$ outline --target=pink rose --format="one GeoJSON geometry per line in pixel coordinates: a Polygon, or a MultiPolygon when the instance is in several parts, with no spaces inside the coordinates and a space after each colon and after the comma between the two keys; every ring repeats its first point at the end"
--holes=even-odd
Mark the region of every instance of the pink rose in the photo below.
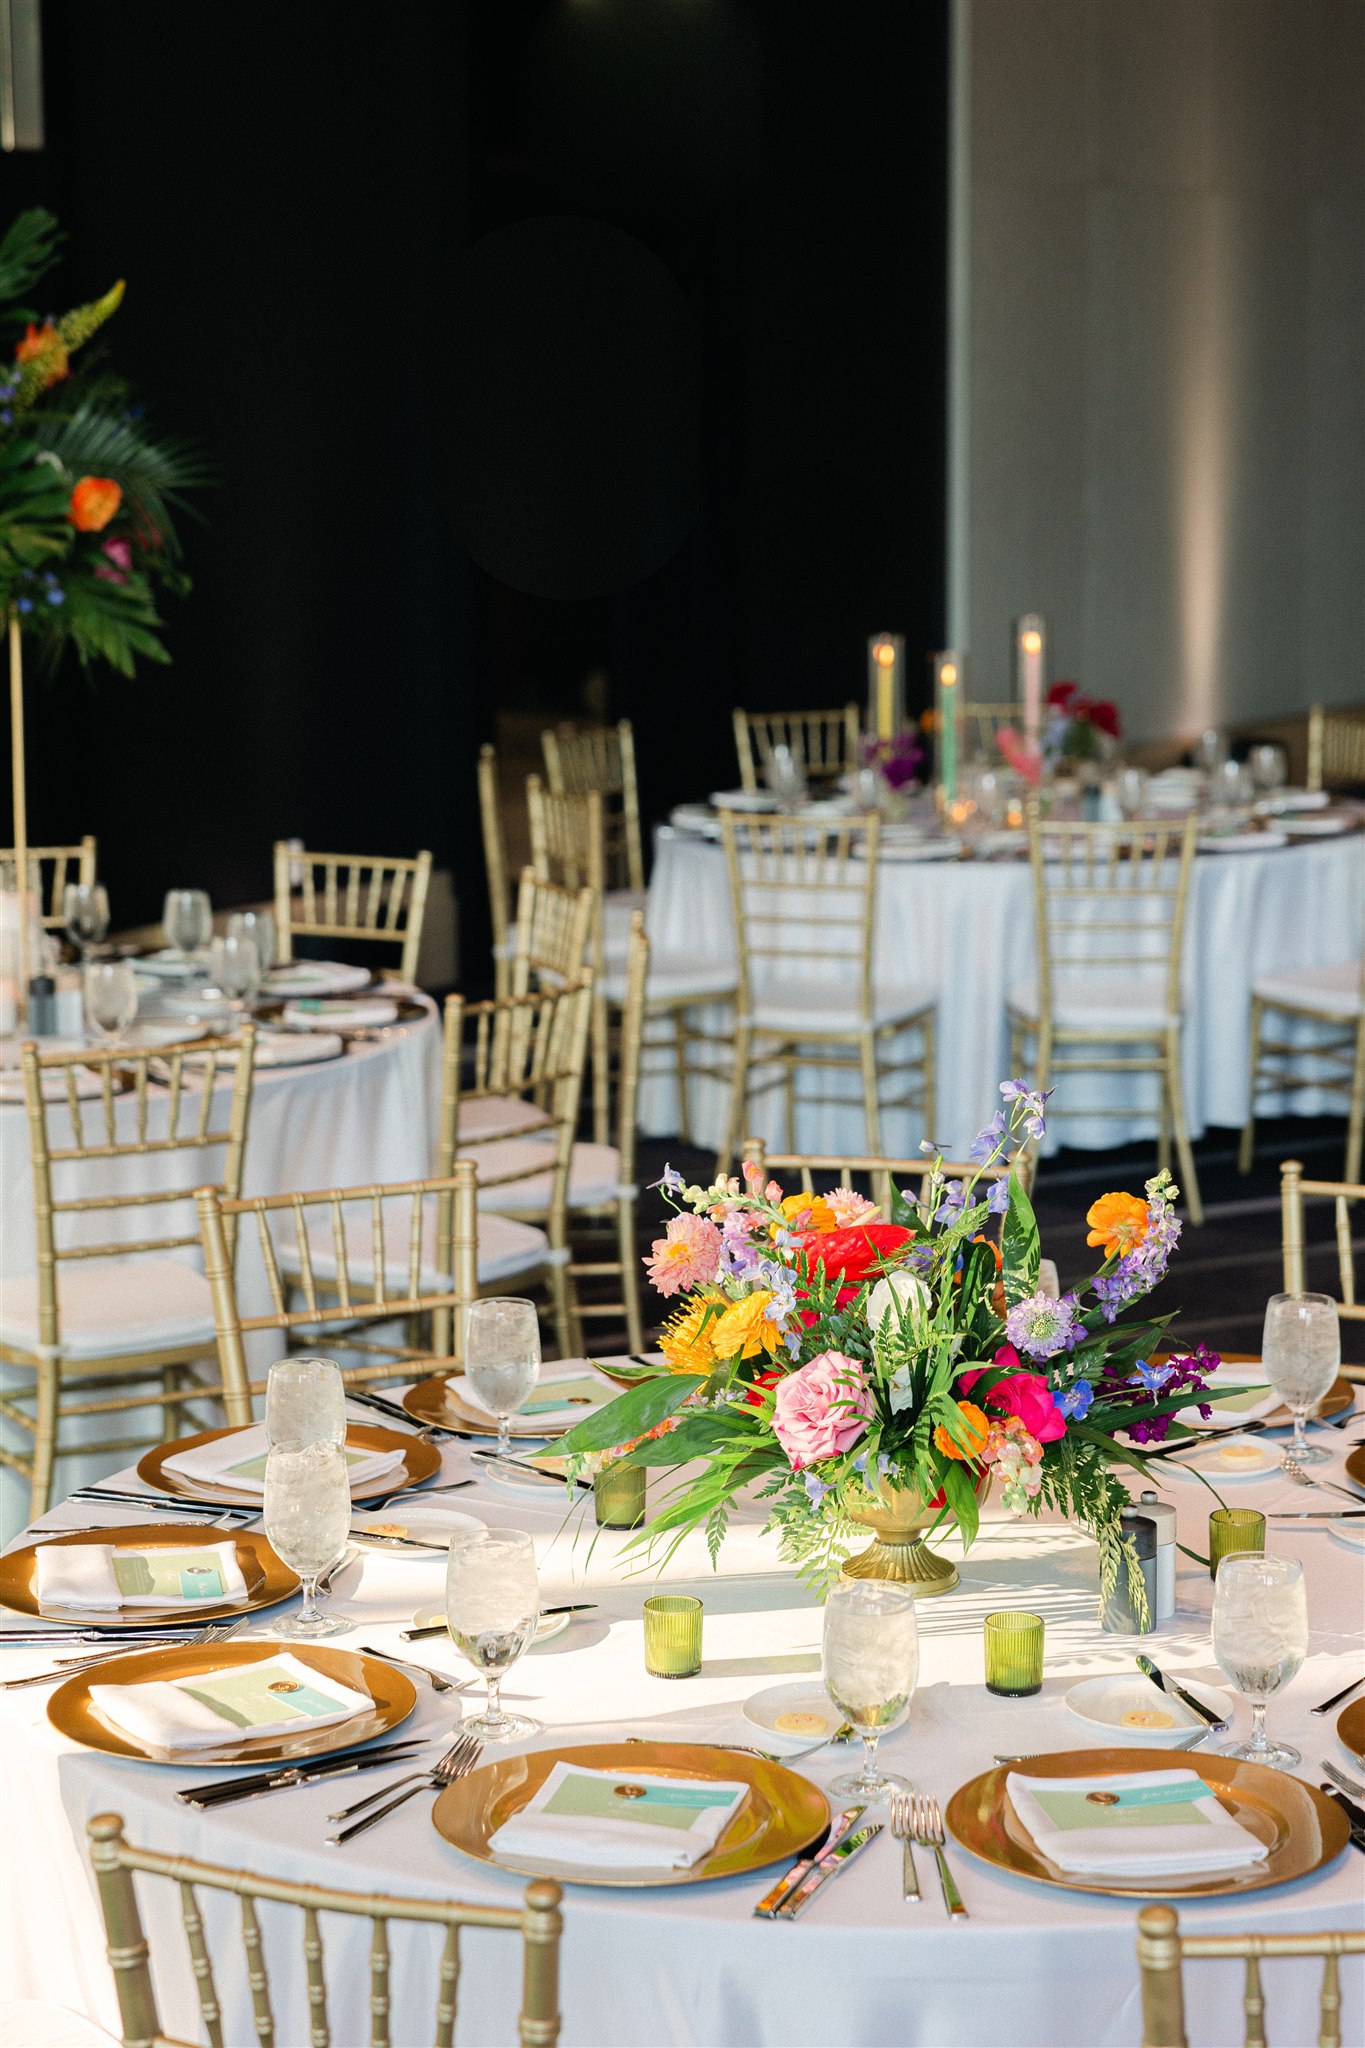
{"type": "Polygon", "coordinates": [[[864,1431],[874,1411],[873,1398],[858,1362],[836,1351],[827,1351],[781,1381],[775,1395],[773,1429],[794,1470],[798,1471],[818,1461],[846,1451],[864,1431]]]}
{"type": "MultiPolygon", "coordinates": [[[[1042,1374],[1020,1369],[997,1381],[984,1398],[987,1409],[1003,1414],[1017,1415],[1027,1431],[1040,1443],[1055,1441],[1064,1436],[1066,1423],[1042,1374]]],[[[995,1353],[993,1363],[1002,1366],[1021,1366],[1019,1354],[1013,1345],[1004,1344],[995,1353]]],[[[978,1370],[961,1375],[955,1385],[966,1393],[981,1375],[978,1370]]]]}

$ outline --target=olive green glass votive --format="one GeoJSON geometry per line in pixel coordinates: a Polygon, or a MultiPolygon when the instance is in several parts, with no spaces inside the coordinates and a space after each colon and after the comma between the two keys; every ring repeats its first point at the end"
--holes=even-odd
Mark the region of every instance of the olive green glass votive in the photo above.
{"type": "Polygon", "coordinates": [[[1029,1612],[1007,1610],[986,1615],[984,1622],[985,1677],[987,1690],[999,1696],[1022,1697],[1038,1693],[1041,1689],[1043,1670],[1044,1623],[1042,1616],[1029,1612]]]}
{"type": "Polygon", "coordinates": [[[594,1503],[596,1522],[601,1528],[634,1529],[642,1526],[645,1520],[647,1475],[644,1467],[617,1463],[598,1474],[594,1481],[594,1503]]]}
{"type": "Polygon", "coordinates": [[[1209,1543],[1210,1577],[1216,1579],[1219,1563],[1223,1557],[1242,1552],[1265,1552],[1266,1521],[1264,1514],[1257,1510],[1238,1508],[1219,1508],[1209,1514],[1209,1543]]]}
{"type": "Polygon", "coordinates": [[[680,1678],[698,1674],[701,1669],[703,1604],[697,1597],[683,1595],[655,1595],[644,1601],[644,1648],[646,1669],[654,1676],[680,1678]]]}

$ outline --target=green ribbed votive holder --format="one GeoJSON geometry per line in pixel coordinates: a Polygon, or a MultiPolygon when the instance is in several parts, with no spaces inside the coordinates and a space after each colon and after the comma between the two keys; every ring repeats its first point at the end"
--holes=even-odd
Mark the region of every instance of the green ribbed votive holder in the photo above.
{"type": "Polygon", "coordinates": [[[1211,1578],[1216,1579],[1219,1563],[1223,1557],[1244,1552],[1265,1552],[1266,1519],[1262,1512],[1246,1508],[1219,1508],[1211,1511],[1209,1519],[1209,1553],[1211,1578]]]}
{"type": "Polygon", "coordinates": [[[985,1681],[988,1692],[1001,1696],[1020,1697],[1035,1694],[1041,1690],[1043,1669],[1044,1619],[1039,1615],[1024,1611],[1005,1610],[986,1615],[984,1622],[985,1681]]]}
{"type": "Polygon", "coordinates": [[[698,1674],[701,1668],[703,1604],[699,1598],[685,1595],[655,1595],[644,1601],[644,1649],[646,1669],[653,1675],[670,1678],[680,1678],[698,1674]]]}
{"type": "Polygon", "coordinates": [[[598,1474],[593,1483],[595,1516],[599,1527],[617,1529],[636,1529],[644,1524],[646,1509],[646,1471],[644,1467],[617,1463],[598,1474]]]}

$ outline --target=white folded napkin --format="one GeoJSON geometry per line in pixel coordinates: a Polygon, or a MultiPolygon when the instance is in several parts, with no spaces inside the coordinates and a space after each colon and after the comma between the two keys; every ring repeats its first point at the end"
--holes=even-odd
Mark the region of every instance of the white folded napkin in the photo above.
{"type": "Polygon", "coordinates": [[[184,1750],[212,1747],[289,1732],[302,1725],[318,1728],[348,1720],[372,1707],[370,1695],[356,1691],[300,1662],[290,1653],[176,1679],[128,1685],[91,1685],[90,1698],[102,1717],[138,1741],[158,1750],[184,1750]]]}
{"type": "MultiPolygon", "coordinates": [[[[616,1397],[620,1390],[585,1367],[542,1375],[529,1397],[515,1413],[522,1420],[541,1420],[550,1428],[568,1424],[594,1407],[602,1406],[616,1397]]],[[[446,1385],[462,1405],[493,1418],[494,1414],[475,1394],[467,1376],[460,1374],[447,1379],[446,1385]]]]}
{"type": "Polygon", "coordinates": [[[398,1013],[397,1001],[386,998],[360,999],[349,1001],[343,999],[298,997],[287,1003],[281,1014],[281,1020],[286,1026],[308,1030],[320,1028],[380,1028],[395,1023],[398,1013]]]}
{"type": "Polygon", "coordinates": [[[494,1854],[552,1860],[605,1868],[687,1869],[714,1846],[749,1792],[742,1781],[683,1779],[638,1773],[590,1770],[562,1761],[556,1764],[538,1793],[490,1837],[494,1854]]]}
{"type": "MultiPolygon", "coordinates": [[[[231,1432],[167,1458],[163,1470],[191,1483],[219,1486],[254,1495],[264,1493],[265,1464],[269,1446],[265,1425],[257,1424],[231,1432]]],[[[382,1477],[403,1466],[403,1449],[372,1452],[348,1443],[345,1453],[349,1483],[354,1487],[382,1477]]]]}
{"type": "Polygon", "coordinates": [[[367,986],[371,980],[371,971],[363,967],[341,963],[303,960],[281,964],[271,969],[263,984],[266,993],[288,994],[299,993],[346,993],[367,986]]]}
{"type": "Polygon", "coordinates": [[[1038,1849],[1065,1871],[1136,1876],[1182,1874],[1234,1868],[1264,1861],[1269,1848],[1228,1814],[1204,1780],[1192,1769],[1058,1779],[1011,1773],[1006,1780],[1008,1798],[1038,1849]]]}
{"type": "Polygon", "coordinates": [[[1220,1364],[1208,1381],[1209,1390],[1227,1396],[1209,1404],[1212,1412],[1207,1418],[1200,1415],[1198,1401],[1176,1412],[1176,1420],[1191,1427],[1238,1427],[1271,1412],[1281,1404],[1281,1397],[1268,1383],[1264,1366],[1258,1361],[1220,1364]]]}
{"type": "Polygon", "coordinates": [[[235,1601],[246,1598],[247,1588],[237,1562],[234,1542],[230,1539],[216,1544],[186,1542],[183,1548],[126,1546],[107,1544],[42,1544],[36,1551],[36,1590],[40,1610],[68,1607],[81,1609],[174,1608],[235,1601]]]}

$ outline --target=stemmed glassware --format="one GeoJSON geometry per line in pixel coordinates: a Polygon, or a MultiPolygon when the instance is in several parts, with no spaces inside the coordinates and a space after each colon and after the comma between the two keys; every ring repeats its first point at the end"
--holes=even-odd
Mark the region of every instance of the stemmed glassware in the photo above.
{"type": "Polygon", "coordinates": [[[82,979],[84,1012],[89,1028],[110,1042],[115,1041],[129,1029],[137,1015],[138,995],[132,964],[125,960],[91,960],[84,965],[82,979]]]}
{"type": "Polygon", "coordinates": [[[215,986],[233,1002],[247,1002],[258,988],[261,978],[260,957],[254,936],[238,933],[230,933],[212,940],[210,956],[210,977],[215,986]]]}
{"type": "Polygon", "coordinates": [[[1305,1435],[1306,1418],[1328,1392],[1338,1375],[1341,1355],[1340,1328],[1337,1305],[1331,1296],[1317,1293],[1282,1293],[1271,1297],[1266,1310],[1263,1334],[1262,1360],[1269,1381],[1290,1409],[1294,1422],[1293,1434],[1281,1457],[1301,1463],[1328,1462],[1331,1453],[1310,1442],[1305,1435]]]}
{"type": "Polygon", "coordinates": [[[110,920],[110,908],[105,887],[98,883],[76,883],[66,885],[63,894],[63,921],[68,938],[77,949],[83,965],[88,959],[91,949],[103,941],[108,931],[110,920]]]}
{"type": "Polygon", "coordinates": [[[484,1713],[462,1724],[463,1730],[490,1742],[507,1742],[542,1731],[540,1722],[501,1708],[500,1681],[533,1640],[539,1615],[539,1587],[534,1545],[528,1533],[508,1528],[490,1528],[450,1542],[446,1576],[446,1622],[453,1643],[488,1681],[488,1702],[484,1713]]]}
{"type": "Polygon", "coordinates": [[[266,1391],[266,1432],[270,1445],[292,1443],[306,1444],[321,1443],[340,1449],[346,1441],[345,1391],[341,1373],[334,1361],[318,1356],[292,1355],[270,1366],[266,1391]]]}
{"type": "Polygon", "coordinates": [[[1302,1565],[1298,1560],[1258,1553],[1223,1556],[1214,1585],[1212,1634],[1215,1658],[1230,1684],[1251,1703],[1253,1720],[1251,1741],[1224,1747],[1221,1754],[1289,1770],[1301,1761],[1300,1752],[1288,1744],[1268,1742],[1264,1726],[1267,1700],[1294,1679],[1306,1655],[1308,1624],[1302,1565]]]}
{"type": "Polygon", "coordinates": [[[475,1301],[469,1308],[466,1339],[465,1376],[474,1398],[498,1419],[497,1449],[504,1456],[510,1452],[510,1418],[527,1400],[538,1382],[541,1362],[539,1323],[535,1303],[517,1297],[497,1297],[475,1301]]]}
{"type": "Polygon", "coordinates": [[[304,1602],[298,1614],[282,1617],[269,1626],[273,1635],[315,1640],[348,1632],[354,1624],[335,1615],[321,1613],[317,1605],[317,1577],[340,1557],[349,1534],[352,1506],[346,1460],[340,1447],[329,1441],[301,1442],[275,1441],[267,1453],[264,1489],[264,1526],[267,1539],[286,1566],[300,1575],[304,1602]]]}
{"type": "Polygon", "coordinates": [[[195,889],[173,889],[166,893],[163,908],[163,931],[168,946],[173,950],[187,956],[200,952],[208,943],[212,930],[212,911],[208,893],[195,889]]]}
{"type": "Polygon", "coordinates": [[[1287,779],[1287,761],[1284,747],[1272,742],[1254,745],[1250,750],[1248,759],[1252,775],[1257,788],[1269,794],[1283,786],[1287,779]]]}
{"type": "Polygon", "coordinates": [[[254,945],[259,962],[259,980],[263,981],[274,967],[277,941],[275,919],[269,910],[247,910],[232,913],[228,918],[225,929],[226,938],[249,938],[254,945]]]}
{"type": "Polygon", "coordinates": [[[869,1802],[894,1790],[914,1790],[907,1779],[878,1770],[875,1750],[880,1736],[901,1725],[907,1716],[919,1674],[919,1645],[914,1595],[909,1588],[878,1580],[840,1581],[829,1590],[824,1611],[822,1659],[824,1683],[834,1706],[862,1737],[865,1753],[860,1767],[832,1781],[831,1792],[869,1802]]]}

